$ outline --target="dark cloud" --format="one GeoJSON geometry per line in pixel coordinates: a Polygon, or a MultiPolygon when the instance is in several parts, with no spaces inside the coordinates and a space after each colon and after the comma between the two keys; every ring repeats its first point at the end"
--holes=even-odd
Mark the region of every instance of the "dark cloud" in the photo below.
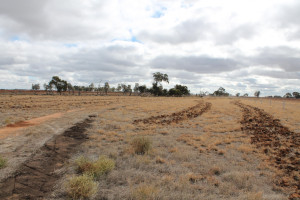
{"type": "Polygon", "coordinates": [[[294,49],[289,47],[283,46],[279,46],[281,47],[276,47],[270,48],[268,47],[259,49],[259,52],[257,56],[250,58],[249,59],[249,64],[252,65],[260,65],[273,67],[280,68],[287,72],[299,72],[300,70],[299,64],[300,62],[300,50],[298,49],[294,49]]]}

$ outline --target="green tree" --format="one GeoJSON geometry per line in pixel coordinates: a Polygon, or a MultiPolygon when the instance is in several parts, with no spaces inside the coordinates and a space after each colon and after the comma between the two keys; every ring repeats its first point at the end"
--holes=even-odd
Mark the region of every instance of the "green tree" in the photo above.
{"type": "Polygon", "coordinates": [[[139,93],[144,93],[148,90],[147,89],[146,85],[141,85],[143,86],[139,86],[138,89],[139,93]]]}
{"type": "Polygon", "coordinates": [[[93,92],[95,88],[94,83],[92,83],[88,86],[87,90],[93,92]]]}
{"type": "Polygon", "coordinates": [[[222,87],[221,87],[212,94],[215,96],[229,96],[229,92],[228,94],[225,89],[222,87]]]}
{"type": "Polygon", "coordinates": [[[36,95],[36,91],[39,90],[40,88],[40,84],[32,84],[32,90],[34,90],[36,95]]]}
{"type": "Polygon", "coordinates": [[[139,89],[138,90],[139,86],[139,83],[135,83],[135,85],[134,90],[133,88],[134,93],[138,93],[139,89]]]}
{"type": "Polygon", "coordinates": [[[104,89],[106,96],[110,87],[108,82],[105,82],[104,89]]]}
{"type": "Polygon", "coordinates": [[[168,83],[169,83],[168,75],[167,74],[163,74],[159,72],[155,72],[157,73],[153,73],[154,82],[152,88],[151,87],[150,92],[156,96],[160,96],[164,94],[162,84],[160,84],[164,81],[168,83]]]}
{"type": "Polygon", "coordinates": [[[300,93],[298,92],[294,92],[292,93],[294,98],[300,98],[300,93]]]}
{"type": "Polygon", "coordinates": [[[168,83],[169,83],[168,75],[167,74],[163,74],[159,72],[155,72],[157,73],[153,73],[154,82],[157,84],[163,82],[164,81],[168,83]]]}
{"type": "Polygon", "coordinates": [[[61,96],[61,92],[63,91],[66,91],[67,89],[67,81],[61,79],[57,76],[53,76],[51,82],[50,80],[49,85],[51,85],[55,87],[57,91],[58,92],[59,92],[61,96]]]}
{"type": "Polygon", "coordinates": [[[67,83],[67,89],[70,95],[71,90],[74,96],[74,88],[71,83],[67,83]]]}
{"type": "Polygon", "coordinates": [[[290,93],[286,93],[284,96],[284,98],[292,98],[292,94],[290,93]]]}
{"type": "Polygon", "coordinates": [[[260,91],[255,91],[254,96],[258,98],[260,95],[260,91]]]}

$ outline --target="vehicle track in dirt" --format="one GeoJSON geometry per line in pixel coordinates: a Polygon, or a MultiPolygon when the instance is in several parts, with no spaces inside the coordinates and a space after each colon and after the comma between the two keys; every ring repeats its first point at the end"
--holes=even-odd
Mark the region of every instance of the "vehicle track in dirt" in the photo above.
{"type": "Polygon", "coordinates": [[[251,135],[251,142],[261,149],[269,158],[272,165],[285,174],[283,177],[277,177],[275,183],[276,185],[285,189],[289,191],[295,191],[290,195],[289,199],[300,199],[300,134],[291,131],[286,127],[281,124],[279,119],[275,119],[270,115],[261,109],[251,106],[243,104],[239,102],[234,102],[234,104],[238,106],[242,109],[243,113],[243,118],[241,122],[242,126],[242,130],[246,132],[251,135]]]}
{"type": "Polygon", "coordinates": [[[13,176],[8,178],[0,184],[0,199],[14,200],[15,199],[27,199],[31,200],[42,199],[51,192],[56,182],[63,174],[54,173],[63,167],[65,163],[76,150],[79,145],[88,139],[87,135],[85,133],[86,129],[90,127],[94,117],[94,115],[90,115],[88,118],[81,122],[77,123],[73,126],[65,131],[63,134],[56,136],[44,144],[39,151],[24,163],[21,166],[14,174],[13,176]]]}
{"type": "Polygon", "coordinates": [[[208,111],[211,107],[211,103],[207,102],[201,102],[194,106],[188,108],[184,110],[170,114],[169,114],[154,116],[148,117],[150,118],[134,120],[133,124],[143,123],[146,124],[155,124],[168,125],[172,123],[178,123],[185,120],[195,118],[203,114],[203,113],[208,111]]]}

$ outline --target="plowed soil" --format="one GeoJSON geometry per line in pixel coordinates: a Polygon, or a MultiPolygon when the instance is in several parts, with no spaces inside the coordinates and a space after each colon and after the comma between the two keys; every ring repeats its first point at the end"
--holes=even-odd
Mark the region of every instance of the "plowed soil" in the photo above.
{"type": "Polygon", "coordinates": [[[148,118],[144,119],[142,119],[134,120],[134,124],[142,123],[147,124],[156,124],[167,125],[173,123],[178,123],[184,120],[195,118],[201,115],[205,112],[209,110],[211,107],[211,103],[205,102],[207,103],[202,102],[198,104],[194,106],[193,106],[181,111],[166,115],[152,116],[148,118]]]}
{"type": "Polygon", "coordinates": [[[0,183],[0,199],[30,199],[34,200],[39,199],[43,199],[52,189],[56,182],[60,177],[62,176],[55,172],[63,167],[65,163],[76,150],[76,147],[82,143],[88,138],[85,133],[86,130],[89,126],[95,116],[91,116],[82,122],[76,124],[67,130],[61,135],[55,137],[46,143],[40,150],[21,166],[13,176],[0,183]]]}
{"type": "Polygon", "coordinates": [[[257,147],[261,148],[265,154],[269,157],[272,164],[274,166],[284,174],[284,176],[276,177],[275,184],[289,191],[293,191],[294,192],[290,195],[290,199],[300,199],[300,134],[292,132],[286,127],[281,124],[279,119],[275,119],[270,115],[262,110],[255,107],[243,104],[239,102],[234,103],[241,108],[243,112],[243,119],[241,122],[242,126],[242,130],[250,134],[252,143],[257,145],[257,147]]]}

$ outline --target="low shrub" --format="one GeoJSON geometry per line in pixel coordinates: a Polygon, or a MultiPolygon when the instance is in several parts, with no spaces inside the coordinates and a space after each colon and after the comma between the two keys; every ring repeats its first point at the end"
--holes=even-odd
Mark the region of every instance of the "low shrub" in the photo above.
{"type": "Polygon", "coordinates": [[[81,200],[90,198],[94,195],[96,194],[98,185],[96,182],[94,182],[92,177],[86,174],[82,174],[84,175],[77,176],[73,176],[69,181],[67,184],[67,192],[70,198],[76,200],[81,200]]]}
{"type": "Polygon", "coordinates": [[[102,175],[106,175],[107,174],[114,169],[115,165],[115,164],[114,160],[110,159],[105,156],[101,156],[95,161],[91,161],[88,159],[82,156],[83,157],[79,157],[76,161],[77,167],[78,172],[84,174],[90,175],[91,176],[95,179],[99,179],[102,175]]]}
{"type": "Polygon", "coordinates": [[[133,148],[135,153],[138,154],[142,154],[142,155],[146,153],[150,150],[151,146],[151,140],[150,142],[149,138],[143,137],[137,137],[132,140],[131,144],[133,148]]]}

